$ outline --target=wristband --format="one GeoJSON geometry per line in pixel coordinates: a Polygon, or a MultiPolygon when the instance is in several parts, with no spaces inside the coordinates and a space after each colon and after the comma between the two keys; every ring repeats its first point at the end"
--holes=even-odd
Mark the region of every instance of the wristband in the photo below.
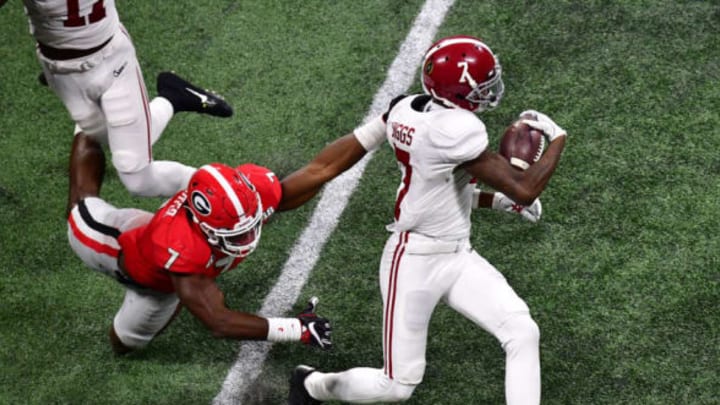
{"type": "Polygon", "coordinates": [[[481,189],[477,188],[476,187],[473,191],[472,202],[472,209],[478,209],[479,207],[479,200],[481,192],[481,189]]]}
{"type": "Polygon", "coordinates": [[[300,341],[302,330],[300,320],[296,318],[267,318],[268,326],[268,330],[267,341],[274,342],[279,342],[300,341]]]}

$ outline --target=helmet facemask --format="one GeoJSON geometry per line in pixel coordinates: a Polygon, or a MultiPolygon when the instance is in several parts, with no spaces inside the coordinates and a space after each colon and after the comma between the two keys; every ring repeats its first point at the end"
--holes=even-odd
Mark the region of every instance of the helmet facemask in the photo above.
{"type": "Polygon", "coordinates": [[[226,254],[235,257],[245,257],[254,251],[258,244],[260,239],[262,227],[262,205],[258,195],[258,208],[255,214],[251,217],[247,217],[243,220],[237,223],[234,229],[222,229],[214,228],[203,222],[198,222],[199,227],[206,236],[209,244],[226,254]]]}
{"type": "Polygon", "coordinates": [[[504,84],[502,80],[502,68],[498,61],[492,73],[492,77],[486,81],[480,84],[470,83],[473,89],[470,93],[465,96],[466,100],[479,106],[473,112],[481,112],[491,110],[498,106],[501,99],[504,93],[504,84]]]}

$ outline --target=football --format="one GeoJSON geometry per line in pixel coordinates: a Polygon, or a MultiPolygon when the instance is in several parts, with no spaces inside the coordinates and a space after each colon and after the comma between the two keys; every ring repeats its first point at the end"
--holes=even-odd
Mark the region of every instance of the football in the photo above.
{"type": "Polygon", "coordinates": [[[529,115],[521,117],[505,129],[499,147],[499,153],[507,159],[512,166],[524,171],[540,159],[544,150],[545,143],[544,136],[542,132],[533,128],[521,122],[525,118],[534,119],[534,116],[529,115]]]}

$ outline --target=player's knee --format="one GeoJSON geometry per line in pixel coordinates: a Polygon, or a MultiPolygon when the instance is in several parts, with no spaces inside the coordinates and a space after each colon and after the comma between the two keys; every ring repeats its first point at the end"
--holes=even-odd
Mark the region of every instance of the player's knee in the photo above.
{"type": "Polygon", "coordinates": [[[151,158],[146,154],[129,149],[121,149],[116,147],[115,149],[111,148],[112,160],[112,164],[119,173],[132,175],[141,172],[151,165],[151,158]]]}
{"type": "Polygon", "coordinates": [[[376,380],[378,392],[382,392],[376,399],[386,402],[402,402],[408,400],[412,395],[416,386],[415,384],[402,383],[395,379],[391,379],[387,375],[383,374],[378,376],[380,379],[376,380]]]}
{"type": "Polygon", "coordinates": [[[509,338],[504,344],[506,351],[514,348],[518,348],[530,346],[535,347],[539,345],[540,331],[536,322],[531,318],[529,314],[521,314],[513,317],[507,321],[503,328],[507,330],[509,338]]]}
{"type": "Polygon", "coordinates": [[[148,345],[151,339],[144,336],[138,336],[128,333],[123,333],[123,329],[117,330],[114,324],[110,327],[109,336],[112,349],[117,354],[125,354],[129,352],[143,348],[148,345]]]}
{"type": "Polygon", "coordinates": [[[77,124],[73,133],[76,135],[81,132],[86,135],[103,144],[107,144],[107,127],[103,117],[93,115],[85,118],[76,118],[74,119],[77,124]],[[79,131],[81,127],[83,129],[79,131]]]}
{"type": "Polygon", "coordinates": [[[156,195],[156,192],[153,187],[153,183],[149,175],[145,173],[147,169],[141,169],[143,170],[132,172],[122,171],[118,167],[118,176],[125,187],[132,195],[144,197],[151,197],[156,195]]]}
{"type": "Polygon", "coordinates": [[[400,402],[407,401],[412,395],[417,385],[405,384],[392,380],[392,382],[386,400],[392,402],[400,402]]]}
{"type": "Polygon", "coordinates": [[[126,345],[119,337],[113,325],[111,325],[108,335],[113,352],[119,355],[122,355],[130,352],[134,350],[134,349],[126,345]]]}

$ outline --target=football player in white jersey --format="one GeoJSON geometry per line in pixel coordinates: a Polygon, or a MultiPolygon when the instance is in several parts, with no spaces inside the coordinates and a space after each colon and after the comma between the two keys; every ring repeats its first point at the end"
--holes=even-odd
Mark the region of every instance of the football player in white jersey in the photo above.
{"type": "Polygon", "coordinates": [[[559,161],[568,134],[545,114],[537,112],[537,119],[524,121],[543,132],[550,144],[543,156],[525,171],[515,170],[504,157],[488,149],[488,137],[485,126],[475,113],[496,107],[504,92],[500,63],[489,47],[477,38],[466,36],[454,36],[440,39],[427,50],[422,67],[423,94],[397,97],[386,112],[328,145],[309,164],[282,180],[284,200],[279,210],[292,209],[312,198],[325,183],[346,170],[386,140],[393,149],[401,174],[401,181],[397,191],[393,222],[387,227],[391,233],[381,257],[379,276],[383,305],[383,368],[359,367],[336,373],[319,372],[308,366],[300,365],[291,373],[289,404],[315,404],[328,400],[362,403],[403,401],[408,399],[423,377],[426,365],[425,354],[429,321],[434,308],[441,300],[484,330],[495,336],[506,353],[505,392],[507,404],[538,404],[540,400],[539,330],[526,305],[498,270],[472,248],[469,242],[471,208],[478,206],[475,180],[493,188],[521,205],[531,205],[545,188],[559,161]]]}
{"type": "MultiPolygon", "coordinates": [[[[174,113],[182,111],[193,111],[221,117],[232,116],[232,109],[221,97],[193,85],[171,72],[163,72],[158,77],[157,88],[159,96],[150,101],[132,41],[119,19],[114,0],[23,0],[30,25],[30,30],[37,43],[36,52],[48,85],[63,102],[76,124],[75,134],[84,133],[92,140],[108,146],[112,156],[112,162],[126,188],[133,194],[143,196],[170,196],[185,187],[195,168],[173,161],[154,161],[152,157],[152,145],[158,139],[174,113]]],[[[71,159],[83,159],[83,154],[74,152],[77,148],[74,144],[71,159]]]]}

